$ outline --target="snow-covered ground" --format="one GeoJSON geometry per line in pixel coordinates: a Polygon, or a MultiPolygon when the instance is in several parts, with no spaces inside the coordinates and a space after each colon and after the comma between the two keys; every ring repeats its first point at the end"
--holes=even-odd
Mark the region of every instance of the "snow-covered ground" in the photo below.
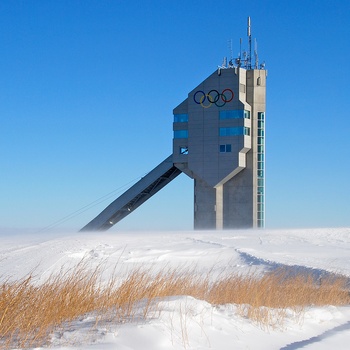
{"type": "MultiPolygon", "coordinates": [[[[120,268],[150,267],[154,270],[165,267],[194,266],[203,271],[212,268],[219,272],[224,268],[242,273],[273,268],[280,265],[289,265],[297,269],[312,268],[317,274],[326,271],[350,276],[350,228],[330,228],[324,229],[243,231],[189,232],[136,232],[43,234],[31,235],[18,233],[12,234],[2,228],[0,238],[0,276],[22,277],[34,270],[39,279],[44,280],[51,274],[60,271],[61,266],[73,266],[84,258],[96,266],[102,262],[106,262],[105,279],[117,263],[120,268]]],[[[194,349],[198,350],[211,349],[223,350],[242,349],[282,349],[286,350],[303,349],[348,349],[350,336],[350,307],[309,307],[301,320],[294,319],[292,312],[281,329],[262,329],[251,321],[240,316],[235,311],[235,305],[226,305],[215,307],[202,300],[197,300],[189,296],[174,296],[161,302],[162,312],[149,319],[127,324],[100,324],[95,328],[90,326],[93,322],[90,315],[78,320],[68,329],[52,334],[52,347],[61,350],[90,349],[147,350],[194,349]]]]}

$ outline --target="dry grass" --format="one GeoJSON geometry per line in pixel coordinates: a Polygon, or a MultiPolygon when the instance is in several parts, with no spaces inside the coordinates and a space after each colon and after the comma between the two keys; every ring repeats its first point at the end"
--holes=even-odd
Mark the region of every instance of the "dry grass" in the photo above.
{"type": "Polygon", "coordinates": [[[67,327],[73,321],[87,314],[94,314],[96,323],[107,320],[122,322],[133,320],[137,313],[146,319],[150,311],[157,310],[157,301],[165,297],[177,295],[189,295],[199,299],[205,300],[214,305],[229,304],[236,304],[240,314],[262,325],[282,324],[289,309],[301,314],[308,305],[344,305],[350,303],[349,289],[344,278],[334,277],[316,281],[311,275],[301,275],[289,276],[283,269],[261,276],[254,274],[240,276],[231,274],[223,275],[213,282],[210,273],[205,276],[199,274],[193,269],[165,269],[155,274],[152,270],[136,269],[120,277],[116,272],[106,284],[101,279],[103,270],[101,266],[91,270],[84,260],[72,270],[62,271],[38,286],[33,273],[19,281],[4,280],[0,285],[0,347],[7,349],[14,346],[23,348],[35,346],[45,346],[51,333],[60,327],[67,327]]]}

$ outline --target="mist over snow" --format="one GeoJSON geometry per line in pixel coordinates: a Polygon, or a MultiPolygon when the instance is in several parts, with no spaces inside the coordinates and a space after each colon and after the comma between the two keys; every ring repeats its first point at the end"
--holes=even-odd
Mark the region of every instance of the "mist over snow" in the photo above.
{"type": "MultiPolygon", "coordinates": [[[[76,233],[66,232],[51,234],[44,233],[36,234],[21,233],[1,228],[0,233],[0,274],[2,278],[19,279],[34,271],[37,283],[45,281],[51,274],[59,273],[62,267],[74,266],[84,258],[92,268],[104,263],[103,278],[108,279],[115,269],[125,271],[136,268],[149,268],[154,272],[164,268],[193,267],[202,272],[211,270],[216,276],[225,271],[248,274],[254,271],[258,274],[286,265],[298,271],[312,271],[317,274],[335,273],[350,277],[350,228],[270,230],[151,232],[76,233]]],[[[86,349],[150,350],[191,349],[201,350],[208,349],[226,350],[237,349],[283,349],[288,350],[301,349],[348,349],[347,343],[350,338],[350,306],[339,307],[333,306],[307,308],[302,321],[296,320],[291,311],[282,329],[263,329],[248,319],[238,315],[234,304],[217,306],[185,295],[175,295],[160,301],[161,312],[147,319],[124,324],[116,323],[100,323],[94,328],[91,315],[85,315],[71,325],[67,330],[63,329],[52,334],[51,347],[61,350],[86,349]]]]}

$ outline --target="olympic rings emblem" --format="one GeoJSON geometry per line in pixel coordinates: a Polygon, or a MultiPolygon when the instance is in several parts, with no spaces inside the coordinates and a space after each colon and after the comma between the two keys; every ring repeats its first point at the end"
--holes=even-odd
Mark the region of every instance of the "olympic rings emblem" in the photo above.
{"type": "Polygon", "coordinates": [[[210,90],[207,94],[203,91],[202,90],[198,90],[194,95],[193,99],[196,104],[200,104],[203,108],[207,108],[211,107],[212,104],[214,104],[218,107],[222,107],[227,103],[233,100],[234,96],[234,92],[230,89],[226,88],[220,93],[216,90],[214,89],[210,90]],[[203,102],[207,101],[207,103],[206,104],[203,102]]]}

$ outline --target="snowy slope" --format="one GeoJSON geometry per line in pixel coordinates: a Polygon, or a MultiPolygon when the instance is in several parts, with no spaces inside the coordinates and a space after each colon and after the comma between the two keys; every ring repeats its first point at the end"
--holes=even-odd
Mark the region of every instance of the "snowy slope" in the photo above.
{"type": "MultiPolygon", "coordinates": [[[[164,267],[191,266],[196,265],[198,269],[205,271],[211,268],[220,273],[224,268],[246,274],[253,269],[269,269],[282,264],[300,268],[305,267],[314,269],[316,272],[324,270],[350,276],[350,228],[332,228],[328,229],[249,231],[187,232],[124,232],[84,234],[78,233],[43,235],[8,234],[3,229],[0,239],[0,275],[19,279],[34,270],[40,281],[59,271],[62,266],[73,266],[84,257],[96,266],[102,262],[107,262],[105,273],[106,280],[116,264],[122,268],[147,267],[158,270],[164,267]]],[[[88,349],[152,350],[163,349],[289,349],[349,349],[346,342],[350,337],[350,307],[337,307],[311,308],[307,310],[302,321],[297,322],[291,313],[283,329],[271,330],[263,330],[249,320],[236,315],[234,305],[214,307],[206,302],[187,296],[175,296],[169,300],[162,301],[163,312],[146,321],[135,322],[131,324],[99,324],[97,329],[91,327],[92,319],[88,317],[76,321],[71,328],[52,335],[53,346],[59,350],[88,349]]]]}

